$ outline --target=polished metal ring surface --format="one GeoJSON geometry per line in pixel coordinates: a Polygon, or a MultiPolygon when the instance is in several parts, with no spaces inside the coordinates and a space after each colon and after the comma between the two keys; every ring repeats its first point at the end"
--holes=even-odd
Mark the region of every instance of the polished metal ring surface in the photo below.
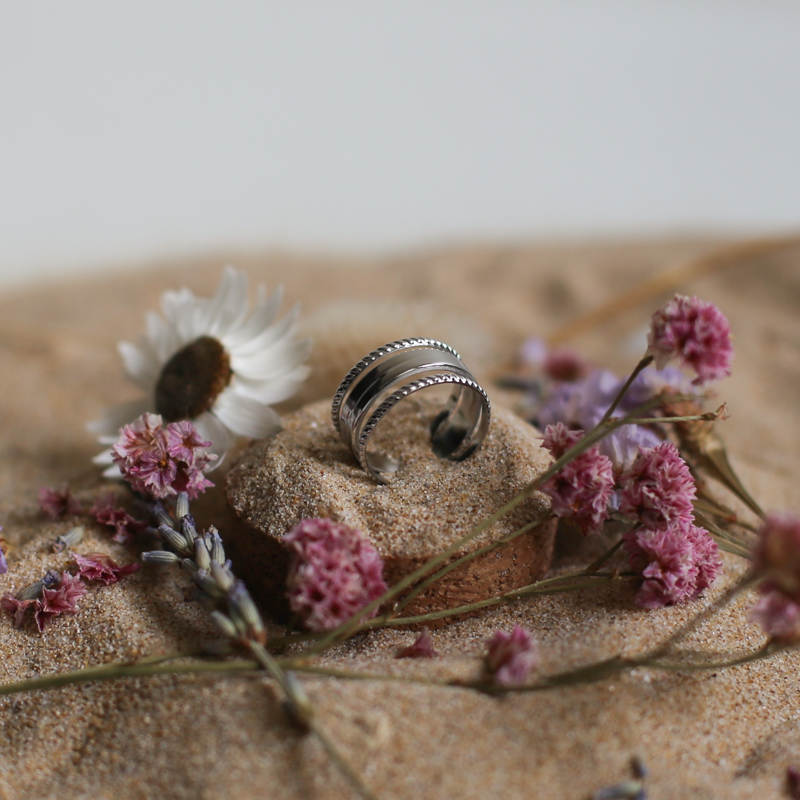
{"type": "Polygon", "coordinates": [[[385,415],[399,402],[412,393],[437,385],[452,385],[452,392],[444,407],[430,423],[431,447],[437,456],[456,461],[464,460],[476,451],[484,439],[489,427],[491,407],[486,393],[463,363],[457,351],[448,345],[434,339],[422,338],[409,338],[392,342],[369,353],[352,368],[341,383],[333,399],[331,412],[333,424],[364,470],[381,483],[388,483],[400,466],[399,461],[387,454],[373,451],[369,447],[370,436],[385,415]]]}

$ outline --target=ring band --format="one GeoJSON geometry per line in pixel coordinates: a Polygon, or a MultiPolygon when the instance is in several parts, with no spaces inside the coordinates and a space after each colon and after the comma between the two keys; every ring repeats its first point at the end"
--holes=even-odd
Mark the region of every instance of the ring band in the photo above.
{"type": "Polygon", "coordinates": [[[412,393],[432,386],[453,384],[453,391],[443,410],[431,422],[431,445],[436,456],[456,461],[464,460],[479,448],[488,430],[491,411],[488,396],[465,366],[456,350],[437,340],[425,338],[409,338],[390,343],[373,351],[358,362],[342,381],[334,397],[331,409],[333,424],[364,470],[381,483],[388,483],[400,466],[399,462],[385,454],[368,452],[369,437],[383,417],[400,401],[412,393]]]}

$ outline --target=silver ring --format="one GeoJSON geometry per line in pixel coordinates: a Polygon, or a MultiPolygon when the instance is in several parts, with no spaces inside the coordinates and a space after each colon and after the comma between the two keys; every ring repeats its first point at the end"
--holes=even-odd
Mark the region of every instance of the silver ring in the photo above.
{"type": "Polygon", "coordinates": [[[399,462],[387,454],[368,452],[369,438],[383,417],[400,401],[412,393],[432,386],[453,384],[453,391],[443,410],[432,420],[430,427],[432,449],[438,457],[458,461],[467,458],[479,448],[488,430],[491,411],[489,398],[465,366],[456,350],[437,340],[425,338],[409,338],[390,343],[373,351],[358,362],[342,381],[333,399],[331,411],[333,424],[364,470],[381,483],[388,483],[400,466],[399,462]]]}

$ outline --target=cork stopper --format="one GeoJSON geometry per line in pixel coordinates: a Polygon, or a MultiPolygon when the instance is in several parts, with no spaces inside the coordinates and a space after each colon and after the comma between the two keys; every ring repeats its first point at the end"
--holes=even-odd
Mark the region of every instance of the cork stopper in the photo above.
{"type": "MultiPolygon", "coordinates": [[[[328,401],[313,403],[285,418],[283,431],[271,440],[252,444],[229,471],[226,486],[227,499],[239,523],[235,535],[235,565],[249,586],[279,617],[285,614],[284,584],[289,556],[280,541],[300,519],[325,515],[364,531],[384,560],[386,581],[390,585],[411,572],[511,499],[550,464],[549,454],[540,447],[539,432],[508,410],[494,404],[491,428],[479,451],[461,463],[440,459],[431,451],[429,427],[442,402],[422,392],[399,403],[375,431],[376,444],[400,458],[401,468],[390,485],[380,485],[364,472],[332,426],[328,401]]],[[[549,520],[504,546],[456,568],[411,601],[402,611],[405,617],[465,604],[523,586],[540,578],[550,566],[556,522],[549,520]]],[[[466,546],[455,558],[511,533],[547,511],[547,497],[536,492],[512,512],[466,546]]]]}

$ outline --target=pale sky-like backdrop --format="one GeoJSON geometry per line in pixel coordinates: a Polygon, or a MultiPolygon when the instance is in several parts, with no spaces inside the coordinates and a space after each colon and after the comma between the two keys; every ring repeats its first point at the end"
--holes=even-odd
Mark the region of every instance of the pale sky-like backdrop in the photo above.
{"type": "Polygon", "coordinates": [[[15,0],[0,5],[0,284],[10,285],[42,276],[105,269],[147,258],[225,248],[288,247],[372,252],[466,241],[520,241],[537,237],[702,232],[743,234],[794,229],[800,222],[800,6],[796,0],[602,0],[551,2],[446,1],[224,2],[142,0],[119,2],[15,0]]]}

